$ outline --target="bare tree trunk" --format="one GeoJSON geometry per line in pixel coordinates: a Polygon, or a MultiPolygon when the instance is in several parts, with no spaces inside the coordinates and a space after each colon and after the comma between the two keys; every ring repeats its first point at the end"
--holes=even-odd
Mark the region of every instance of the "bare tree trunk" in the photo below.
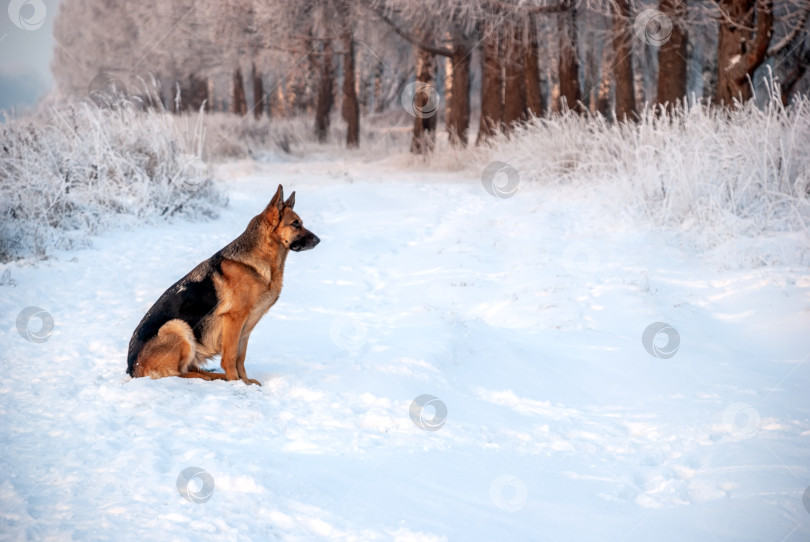
{"type": "Polygon", "coordinates": [[[481,116],[477,140],[477,144],[481,144],[496,133],[500,129],[503,118],[502,88],[503,84],[502,70],[499,59],[500,39],[498,28],[492,28],[486,33],[482,42],[481,60],[482,64],[481,97],[481,116]]]}
{"type": "MultiPolygon", "coordinates": [[[[638,64],[634,68],[634,93],[636,104],[655,103],[654,98],[657,97],[657,81],[658,59],[658,47],[645,43],[641,47],[641,58],[638,59],[638,64]]],[[[633,30],[633,21],[631,20],[628,27],[628,35],[631,42],[631,50],[632,52],[633,30]]]]}
{"type": "Polygon", "coordinates": [[[636,111],[634,78],[632,62],[632,45],[629,24],[630,9],[628,0],[616,0],[612,7],[613,12],[612,21],[613,28],[614,74],[616,93],[616,101],[615,112],[617,121],[632,120],[636,119],[636,111]]]}
{"type": "Polygon", "coordinates": [[[374,96],[373,94],[374,105],[373,109],[375,113],[383,113],[385,106],[385,101],[383,93],[384,65],[383,61],[379,61],[375,69],[374,82],[374,96]]]}
{"type": "Polygon", "coordinates": [[[729,105],[736,99],[747,101],[754,95],[748,79],[766,59],[773,25],[772,0],[720,0],[719,7],[725,15],[721,15],[719,24],[718,45],[718,75],[717,88],[714,103],[729,105]]]}
{"type": "Polygon", "coordinates": [[[320,66],[319,67],[319,81],[315,121],[315,126],[316,136],[319,142],[323,143],[326,141],[330,124],[330,115],[333,104],[333,97],[334,78],[332,48],[331,41],[327,39],[323,41],[323,48],[320,66]]]}
{"type": "Polygon", "coordinates": [[[284,78],[280,81],[276,81],[276,89],[271,93],[270,100],[270,116],[283,117],[287,115],[287,97],[285,89],[284,78]]]}
{"type": "Polygon", "coordinates": [[[209,98],[209,80],[205,77],[198,77],[193,74],[189,76],[188,91],[188,95],[185,103],[187,104],[185,109],[194,112],[199,111],[204,103],[206,110],[211,110],[211,104],[208,102],[209,98]]]}
{"type": "Polygon", "coordinates": [[[271,80],[271,88],[266,97],[267,115],[269,118],[273,118],[275,116],[279,116],[279,110],[280,106],[279,101],[279,91],[281,86],[278,82],[271,80]]]}
{"type": "Polygon", "coordinates": [[[600,66],[597,59],[599,45],[601,45],[601,41],[597,41],[595,33],[591,33],[586,37],[584,63],[582,67],[583,71],[584,90],[583,101],[587,109],[591,112],[596,112],[596,101],[600,78],[600,66]]]}
{"type": "Polygon", "coordinates": [[[606,118],[610,118],[610,98],[612,71],[610,64],[612,57],[610,47],[604,46],[599,77],[600,79],[596,93],[595,107],[595,111],[599,113],[606,118]]]}
{"type": "Polygon", "coordinates": [[[448,58],[447,67],[447,76],[448,83],[446,87],[447,104],[446,109],[446,120],[450,143],[455,146],[466,146],[468,142],[468,136],[470,120],[470,52],[464,40],[457,40],[454,47],[452,56],[448,58]]]}
{"type": "Polygon", "coordinates": [[[346,22],[346,27],[343,31],[342,35],[343,59],[343,86],[342,117],[347,123],[347,137],[346,141],[347,147],[359,147],[359,107],[355,84],[355,45],[353,37],[353,31],[346,22]]]}
{"type": "Polygon", "coordinates": [[[529,26],[528,44],[525,50],[523,66],[525,74],[526,104],[528,110],[533,116],[540,117],[544,115],[544,109],[542,92],[540,86],[539,51],[539,47],[537,35],[537,29],[534,15],[530,14],[528,22],[529,26]]]}
{"type": "Polygon", "coordinates": [[[431,94],[435,93],[435,55],[418,47],[417,52],[416,80],[417,84],[421,83],[414,94],[413,98],[414,112],[414,127],[410,150],[415,154],[424,154],[433,150],[435,146],[437,120],[436,115],[436,110],[431,108],[431,94]]]}
{"type": "Polygon", "coordinates": [[[804,76],[810,66],[810,48],[799,54],[794,68],[783,77],[781,83],[780,95],[781,101],[784,106],[788,106],[793,95],[795,94],[797,85],[804,76]]]}
{"type": "Polygon", "coordinates": [[[240,67],[237,68],[234,73],[233,80],[233,113],[238,115],[245,116],[247,113],[247,109],[244,82],[240,67]]]}
{"type": "Polygon", "coordinates": [[[509,131],[517,124],[527,119],[527,101],[525,65],[525,49],[521,29],[516,21],[506,25],[508,36],[502,45],[505,50],[504,71],[504,97],[503,118],[505,130],[509,131]]]}
{"type": "Polygon", "coordinates": [[[307,114],[311,114],[315,106],[317,91],[316,87],[319,73],[319,60],[315,50],[312,27],[310,26],[306,31],[303,41],[303,46],[305,50],[310,52],[307,55],[307,62],[299,65],[300,71],[298,74],[298,83],[296,87],[296,109],[302,113],[307,114]]]}
{"type": "Polygon", "coordinates": [[[257,70],[255,62],[253,62],[252,65],[253,99],[253,111],[255,119],[259,119],[263,116],[264,102],[264,92],[262,76],[257,70]]]}
{"type": "Polygon", "coordinates": [[[680,100],[685,100],[687,89],[687,58],[688,36],[685,21],[687,10],[686,0],[661,0],[659,7],[660,11],[673,23],[672,31],[667,41],[660,46],[658,60],[659,67],[658,71],[657,104],[666,104],[667,111],[671,111],[680,100]]]}
{"type": "MultiPolygon", "coordinates": [[[[579,74],[578,38],[576,24],[576,8],[572,7],[558,15],[559,47],[559,71],[560,101],[566,103],[569,108],[575,111],[581,111],[581,90],[579,74]]],[[[556,103],[553,110],[560,111],[562,107],[560,103],[556,103]]]]}

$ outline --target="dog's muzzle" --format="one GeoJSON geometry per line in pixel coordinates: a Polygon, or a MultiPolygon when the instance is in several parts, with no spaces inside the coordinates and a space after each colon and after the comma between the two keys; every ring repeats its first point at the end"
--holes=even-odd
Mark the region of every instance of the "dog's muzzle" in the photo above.
{"type": "Polygon", "coordinates": [[[309,250],[313,248],[320,243],[320,239],[316,235],[311,232],[307,232],[307,233],[295,239],[290,245],[290,249],[297,252],[302,251],[309,250]]]}

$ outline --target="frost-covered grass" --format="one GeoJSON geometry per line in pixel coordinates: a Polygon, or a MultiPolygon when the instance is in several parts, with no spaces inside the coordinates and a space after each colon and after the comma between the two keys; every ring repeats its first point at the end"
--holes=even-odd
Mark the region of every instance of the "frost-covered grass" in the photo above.
{"type": "Polygon", "coordinates": [[[90,236],[114,226],[180,217],[187,218],[213,217],[227,200],[212,182],[206,164],[202,161],[204,130],[202,119],[195,117],[176,117],[161,111],[137,111],[124,102],[115,108],[99,108],[87,102],[46,109],[35,116],[8,120],[0,128],[0,261],[21,257],[44,257],[54,249],[67,249],[88,244],[90,236]]]}
{"type": "MultiPolygon", "coordinates": [[[[226,113],[208,113],[205,117],[206,134],[205,155],[215,161],[250,158],[265,160],[270,155],[284,154],[304,159],[312,158],[316,155],[341,153],[346,151],[346,124],[335,111],[331,117],[329,132],[326,143],[319,143],[315,137],[314,120],[309,114],[288,118],[272,118],[264,117],[258,120],[251,116],[241,117],[226,113]]],[[[361,156],[371,150],[376,158],[394,153],[405,151],[409,148],[413,119],[403,111],[390,111],[385,113],[365,116],[361,119],[360,147],[357,151],[361,156]]]]}
{"type": "MultiPolygon", "coordinates": [[[[705,248],[712,248],[740,238],[762,238],[781,232],[797,232],[808,249],[807,227],[810,215],[810,102],[805,97],[788,109],[773,101],[762,110],[752,104],[730,111],[701,106],[678,110],[670,117],[647,110],[637,124],[611,124],[600,118],[584,118],[570,113],[531,121],[509,136],[501,135],[484,151],[472,151],[479,166],[495,161],[503,162],[518,170],[521,183],[567,184],[574,190],[590,191],[604,199],[615,212],[648,219],[658,225],[690,230],[705,248]]],[[[451,151],[436,156],[434,163],[452,166],[470,157],[451,151]]]]}
{"type": "MultiPolygon", "coordinates": [[[[335,113],[326,145],[316,142],[312,118],[306,116],[284,119],[256,119],[221,113],[172,115],[160,108],[145,109],[123,99],[100,107],[87,102],[49,107],[32,116],[8,119],[0,128],[0,261],[29,257],[42,258],[54,250],[87,246],[92,236],[112,227],[175,218],[193,219],[214,217],[227,199],[211,178],[208,163],[239,158],[273,159],[278,155],[288,155],[292,158],[312,158],[315,154],[345,152],[345,125],[335,113]]],[[[407,147],[410,136],[407,114],[395,116],[389,114],[367,117],[362,124],[361,141],[378,156],[407,147]]]]}
{"type": "Polygon", "coordinates": [[[413,119],[401,110],[366,116],[361,121],[361,148],[345,149],[345,124],[335,111],[326,145],[316,142],[312,117],[256,119],[222,113],[174,116],[160,111],[139,112],[127,107],[101,109],[85,104],[56,108],[29,119],[13,120],[0,127],[3,146],[0,161],[0,259],[45,254],[50,250],[85,244],[92,235],[122,221],[149,221],[177,216],[194,217],[215,215],[224,198],[211,182],[206,163],[246,158],[262,161],[302,161],[344,157],[368,163],[396,153],[408,157],[398,162],[406,169],[432,168],[469,170],[477,178],[488,163],[502,162],[517,170],[521,184],[562,184],[576,192],[603,200],[608,210],[657,225],[682,229],[703,249],[722,249],[724,262],[742,239],[753,240],[756,247],[742,258],[746,264],[787,262],[784,248],[765,247],[775,234],[793,235],[802,255],[810,255],[807,225],[810,211],[810,100],[803,98],[786,110],[776,99],[759,109],[752,103],[734,110],[719,110],[701,104],[666,115],[647,109],[638,123],[615,124],[598,117],[581,117],[570,113],[534,119],[510,133],[497,136],[489,145],[452,149],[441,132],[437,151],[427,158],[407,155],[413,119]]]}

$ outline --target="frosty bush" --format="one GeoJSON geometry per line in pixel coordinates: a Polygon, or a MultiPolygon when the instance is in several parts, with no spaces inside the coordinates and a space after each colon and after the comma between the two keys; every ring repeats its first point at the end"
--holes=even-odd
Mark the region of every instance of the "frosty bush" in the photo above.
{"type": "Polygon", "coordinates": [[[303,116],[283,119],[271,119],[264,117],[258,120],[251,117],[243,117],[228,113],[214,112],[206,114],[205,119],[207,137],[205,145],[207,157],[214,160],[255,158],[262,159],[271,154],[286,154],[300,149],[303,145],[314,142],[311,125],[312,120],[303,116]]]}
{"type": "Polygon", "coordinates": [[[520,171],[521,182],[560,183],[591,192],[608,201],[616,211],[646,216],[655,224],[675,226],[698,231],[703,243],[710,247],[737,238],[765,236],[778,232],[806,232],[810,209],[810,101],[803,97],[787,110],[775,99],[759,110],[752,102],[733,110],[714,108],[699,105],[677,110],[670,116],[647,110],[638,123],[616,124],[570,113],[548,118],[535,118],[509,136],[501,135],[475,158],[482,166],[494,160],[505,162],[520,171]]]}
{"type": "Polygon", "coordinates": [[[181,217],[190,218],[214,217],[226,198],[213,183],[202,159],[204,133],[202,117],[176,117],[161,111],[136,111],[125,101],[112,108],[102,108],[86,103],[51,108],[33,117],[7,120],[0,129],[0,260],[31,256],[44,257],[51,249],[68,249],[87,244],[90,236],[116,225],[181,217]]]}

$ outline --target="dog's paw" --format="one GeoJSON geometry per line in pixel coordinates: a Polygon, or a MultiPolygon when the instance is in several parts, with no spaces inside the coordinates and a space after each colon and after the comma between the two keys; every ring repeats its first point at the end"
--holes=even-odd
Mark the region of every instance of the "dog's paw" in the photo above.
{"type": "Polygon", "coordinates": [[[246,385],[255,384],[259,386],[263,385],[258,381],[259,380],[248,378],[243,378],[242,380],[246,385]]]}

